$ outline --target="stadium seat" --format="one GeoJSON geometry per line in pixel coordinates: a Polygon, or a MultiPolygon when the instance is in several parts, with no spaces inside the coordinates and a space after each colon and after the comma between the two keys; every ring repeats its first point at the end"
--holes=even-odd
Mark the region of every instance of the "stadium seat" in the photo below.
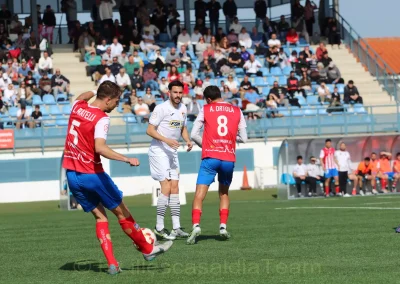
{"type": "Polygon", "coordinates": [[[235,68],[234,67],[235,73],[238,77],[240,75],[244,75],[244,73],[243,68],[235,68]]]}
{"type": "Polygon", "coordinates": [[[60,116],[62,115],[62,111],[61,113],[59,106],[55,105],[51,105],[50,108],[50,114],[54,116],[60,116]]]}
{"type": "Polygon", "coordinates": [[[64,105],[62,108],[62,114],[67,115],[69,115],[71,112],[71,106],[69,105],[64,105]]]}
{"type": "Polygon", "coordinates": [[[159,41],[162,42],[168,42],[170,41],[169,37],[167,33],[160,33],[159,36],[159,41]]]}
{"type": "Polygon", "coordinates": [[[270,87],[266,86],[267,87],[263,87],[262,90],[262,95],[267,96],[268,95],[270,91],[270,87]]]}
{"type": "Polygon", "coordinates": [[[284,86],[287,85],[287,78],[284,76],[279,76],[279,81],[278,81],[280,86],[284,86]]]}
{"type": "Polygon", "coordinates": [[[42,105],[43,103],[43,102],[40,96],[38,95],[33,95],[32,98],[32,104],[35,105],[42,105]]]}
{"type": "Polygon", "coordinates": [[[354,112],[358,114],[366,114],[367,112],[365,108],[361,105],[362,106],[358,106],[354,105],[354,112]]]}
{"type": "Polygon", "coordinates": [[[264,79],[263,77],[256,77],[255,80],[254,85],[257,87],[264,87],[268,86],[268,84],[264,79]]]}
{"type": "Polygon", "coordinates": [[[321,115],[328,115],[328,114],[325,108],[319,108],[318,110],[318,114],[321,115]]]}
{"type": "Polygon", "coordinates": [[[123,115],[123,119],[125,123],[137,123],[136,117],[131,113],[126,113],[123,115]]]}
{"type": "Polygon", "coordinates": [[[292,116],[296,116],[298,117],[300,116],[304,116],[304,111],[301,109],[294,109],[296,110],[292,110],[292,116]]]}
{"type": "Polygon", "coordinates": [[[319,103],[318,98],[320,97],[316,96],[307,96],[307,99],[306,100],[308,105],[320,105],[320,101],[319,103]]]}
{"type": "Polygon", "coordinates": [[[281,184],[287,184],[292,185],[296,184],[295,180],[292,175],[284,173],[284,174],[281,175],[281,184]]]}
{"type": "Polygon", "coordinates": [[[55,99],[53,95],[51,95],[47,94],[43,96],[43,103],[47,105],[55,105],[56,103],[55,99]]]}
{"type": "Polygon", "coordinates": [[[54,120],[49,116],[45,116],[43,115],[42,119],[44,126],[49,127],[54,126],[56,125],[54,120]]]}
{"type": "Polygon", "coordinates": [[[317,115],[318,111],[317,113],[317,109],[311,109],[307,108],[309,109],[305,109],[304,114],[307,116],[313,116],[317,115]]]}
{"type": "Polygon", "coordinates": [[[276,78],[271,76],[268,76],[267,78],[267,82],[269,86],[273,86],[274,82],[275,80],[276,82],[276,78]]]}
{"type": "Polygon", "coordinates": [[[261,68],[260,67],[260,72],[262,72],[263,76],[263,77],[267,77],[269,74],[269,69],[265,67],[261,68]]]}
{"type": "Polygon", "coordinates": [[[8,110],[9,115],[13,117],[17,117],[18,107],[10,107],[8,110]]]}
{"type": "Polygon", "coordinates": [[[59,104],[69,104],[68,97],[66,94],[61,93],[57,95],[56,98],[56,102],[59,104]]]}
{"type": "Polygon", "coordinates": [[[338,93],[340,94],[344,94],[344,89],[345,85],[343,84],[336,84],[336,86],[338,89],[338,93]]]}
{"type": "Polygon", "coordinates": [[[68,118],[57,118],[55,124],[58,126],[68,126],[68,118]]]}
{"type": "Polygon", "coordinates": [[[282,75],[282,71],[280,67],[273,67],[272,69],[271,67],[271,71],[270,69],[272,75],[274,76],[278,76],[282,75]]]}
{"type": "Polygon", "coordinates": [[[43,106],[40,106],[40,110],[43,116],[48,116],[49,114],[48,110],[45,106],[41,105],[43,106]]]}
{"type": "Polygon", "coordinates": [[[143,97],[145,95],[145,91],[137,91],[137,97],[143,97]]]}
{"type": "Polygon", "coordinates": [[[332,84],[328,84],[326,85],[329,90],[330,93],[333,93],[334,91],[334,85],[332,84]]]}
{"type": "Polygon", "coordinates": [[[168,71],[160,71],[159,75],[159,79],[161,79],[163,77],[167,78],[168,76],[168,71]]]}
{"type": "Polygon", "coordinates": [[[297,98],[300,105],[303,105],[301,106],[307,105],[307,102],[305,98],[301,95],[300,96],[296,96],[296,98],[297,98]]]}
{"type": "Polygon", "coordinates": [[[293,71],[292,67],[288,66],[286,66],[282,71],[285,76],[289,76],[291,74],[289,73],[293,71]]]}

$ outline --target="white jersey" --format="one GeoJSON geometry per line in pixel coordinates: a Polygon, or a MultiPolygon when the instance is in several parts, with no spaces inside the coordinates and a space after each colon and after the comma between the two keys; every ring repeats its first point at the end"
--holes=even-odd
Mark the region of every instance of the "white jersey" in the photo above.
{"type": "MultiPolygon", "coordinates": [[[[181,137],[183,127],[185,127],[187,123],[187,109],[185,105],[181,103],[178,108],[173,107],[169,100],[165,102],[156,106],[150,118],[149,123],[156,126],[158,133],[166,138],[173,139],[178,141],[181,137]]],[[[157,156],[176,155],[178,151],[170,147],[165,143],[156,139],[153,139],[148,152],[150,156],[157,156]]]]}
{"type": "Polygon", "coordinates": [[[346,151],[336,150],[334,155],[338,163],[340,172],[347,172],[351,170],[350,163],[351,165],[351,160],[350,155],[348,151],[346,151]]]}

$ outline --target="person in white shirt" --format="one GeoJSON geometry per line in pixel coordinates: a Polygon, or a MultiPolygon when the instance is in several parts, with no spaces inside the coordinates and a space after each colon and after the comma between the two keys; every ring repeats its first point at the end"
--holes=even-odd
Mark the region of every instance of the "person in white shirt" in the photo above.
{"type": "Polygon", "coordinates": [[[111,48],[110,46],[108,47],[107,48],[105,53],[103,53],[102,58],[104,60],[106,60],[107,64],[107,65],[111,65],[113,62],[113,58],[111,54],[111,48]]]}
{"type": "Polygon", "coordinates": [[[177,149],[181,146],[178,140],[182,137],[186,143],[187,151],[191,150],[193,146],[186,126],[187,120],[187,107],[181,103],[183,94],[184,85],[179,81],[174,81],[169,84],[170,96],[169,100],[156,106],[150,118],[147,130],[147,134],[153,138],[148,152],[149,156],[150,171],[153,179],[159,181],[161,186],[161,192],[158,197],[157,206],[157,218],[156,227],[154,231],[160,237],[166,239],[173,240],[177,237],[187,237],[190,235],[181,229],[180,220],[179,185],[179,177],[180,169],[177,149]],[[168,206],[170,206],[173,226],[174,227],[170,235],[164,226],[164,217],[168,206]]]}
{"type": "Polygon", "coordinates": [[[350,197],[351,195],[347,193],[347,183],[348,179],[352,180],[353,182],[353,188],[352,195],[356,195],[357,177],[352,172],[352,166],[351,157],[348,151],[346,151],[346,146],[344,142],[343,141],[340,145],[340,149],[336,151],[335,152],[335,157],[337,162],[339,178],[339,186],[342,196],[346,197],[350,197]]]}
{"type": "Polygon", "coordinates": [[[233,28],[235,34],[239,34],[240,33],[242,29],[242,25],[239,22],[238,18],[236,17],[235,16],[233,23],[230,25],[229,30],[230,32],[233,28]]]}
{"type": "Polygon", "coordinates": [[[134,106],[134,111],[135,115],[145,117],[150,114],[149,106],[145,103],[144,104],[143,98],[139,97],[138,99],[138,103],[134,106]]]}
{"type": "Polygon", "coordinates": [[[14,88],[13,84],[8,84],[8,86],[3,92],[3,102],[8,106],[16,106],[17,104],[17,93],[15,89],[14,88]]]}
{"type": "Polygon", "coordinates": [[[191,36],[190,40],[193,46],[193,49],[196,54],[197,49],[196,48],[198,41],[199,43],[200,38],[202,38],[202,34],[199,32],[198,28],[195,28],[193,34],[191,36]]]}
{"type": "Polygon", "coordinates": [[[117,5],[116,4],[115,0],[102,0],[99,5],[98,9],[100,20],[101,20],[103,25],[106,23],[111,27],[113,24],[112,19],[113,21],[113,7],[117,5]]]}
{"type": "Polygon", "coordinates": [[[107,67],[105,70],[106,70],[106,74],[103,75],[99,82],[99,85],[104,82],[106,81],[110,81],[114,83],[116,83],[116,80],[114,76],[111,72],[111,69],[107,67]]]}
{"type": "Polygon", "coordinates": [[[307,169],[306,165],[303,164],[303,157],[301,156],[297,156],[297,163],[294,167],[293,172],[293,176],[296,182],[296,186],[298,194],[298,198],[302,196],[301,187],[302,182],[306,182],[307,174],[307,169]]]}
{"type": "Polygon", "coordinates": [[[110,45],[111,51],[111,56],[112,58],[116,57],[120,57],[123,51],[123,47],[118,41],[118,37],[114,37],[113,39],[113,43],[110,45]]]}
{"type": "Polygon", "coordinates": [[[164,99],[168,98],[169,94],[169,90],[168,87],[169,83],[167,79],[164,77],[162,77],[160,81],[159,79],[159,87],[162,98],[164,99]]]}
{"type": "Polygon", "coordinates": [[[52,60],[49,56],[47,51],[44,51],[43,54],[44,55],[40,58],[38,64],[39,72],[42,76],[44,73],[48,73],[52,74],[53,72],[53,64],[52,60]]]}
{"type": "Polygon", "coordinates": [[[145,22],[143,29],[143,33],[144,35],[146,31],[149,31],[149,34],[153,36],[153,37],[161,33],[160,32],[160,31],[155,25],[151,24],[149,19],[148,18],[145,22]]]}
{"type": "Polygon", "coordinates": [[[321,174],[321,169],[319,165],[316,164],[317,160],[314,156],[310,156],[310,163],[307,167],[307,182],[309,186],[309,196],[317,196],[316,189],[317,182],[319,181],[322,189],[324,182],[324,178],[321,174]]]}
{"type": "Polygon", "coordinates": [[[146,30],[144,35],[142,36],[143,40],[140,42],[140,46],[141,48],[144,52],[148,52],[152,50],[157,50],[161,48],[153,43],[155,43],[154,36],[150,35],[150,34],[149,30],[146,30]]]}
{"type": "Polygon", "coordinates": [[[188,50],[193,51],[193,46],[192,44],[190,35],[188,34],[186,29],[184,28],[183,27],[181,34],[178,35],[177,44],[177,49],[181,49],[182,46],[185,46],[188,50]]]}
{"type": "Polygon", "coordinates": [[[129,59],[126,52],[124,51],[122,51],[121,55],[118,59],[118,62],[123,66],[130,61],[129,60],[129,59]]]}
{"type": "Polygon", "coordinates": [[[243,67],[246,71],[246,75],[249,76],[253,75],[262,76],[259,71],[262,67],[261,63],[257,60],[256,60],[254,55],[250,55],[250,59],[247,61],[246,62],[243,67]]]}
{"type": "Polygon", "coordinates": [[[269,47],[271,47],[276,46],[280,48],[281,46],[281,42],[277,37],[276,33],[272,33],[271,36],[271,37],[268,41],[268,43],[267,43],[269,47]]]}
{"type": "Polygon", "coordinates": [[[96,46],[96,50],[101,54],[102,54],[106,51],[109,46],[107,43],[107,42],[104,38],[101,43],[101,44],[96,46]]]}
{"type": "Polygon", "coordinates": [[[239,41],[239,45],[247,48],[251,48],[252,46],[252,40],[249,34],[247,33],[246,28],[243,27],[238,37],[239,41]]]}
{"type": "Polygon", "coordinates": [[[3,91],[7,89],[8,89],[8,85],[11,84],[12,84],[12,80],[9,77],[7,73],[3,73],[0,79],[0,89],[3,91]]]}
{"type": "Polygon", "coordinates": [[[131,91],[132,90],[131,81],[129,75],[127,74],[126,73],[124,68],[121,68],[119,72],[119,74],[117,74],[116,79],[117,84],[121,89],[121,91],[127,90],[131,91]]]}
{"type": "Polygon", "coordinates": [[[237,81],[233,80],[233,76],[229,74],[228,79],[225,83],[226,87],[227,85],[229,89],[232,93],[233,94],[237,94],[239,90],[238,88],[238,84],[237,81]]]}

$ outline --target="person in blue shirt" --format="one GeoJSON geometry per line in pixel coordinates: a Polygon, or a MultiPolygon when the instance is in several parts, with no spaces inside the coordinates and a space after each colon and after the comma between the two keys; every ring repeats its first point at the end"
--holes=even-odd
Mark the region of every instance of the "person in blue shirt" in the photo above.
{"type": "Polygon", "coordinates": [[[250,57],[250,53],[246,50],[246,47],[242,46],[241,47],[241,57],[243,61],[244,62],[248,61],[250,57]]]}
{"type": "Polygon", "coordinates": [[[31,71],[30,67],[27,64],[25,60],[22,60],[21,66],[20,66],[18,70],[18,74],[21,79],[25,79],[23,78],[27,77],[29,71],[31,71]]]}
{"type": "Polygon", "coordinates": [[[247,91],[244,98],[249,101],[249,102],[253,104],[257,104],[260,98],[260,97],[253,89],[249,89],[248,93],[247,91]]]}
{"type": "Polygon", "coordinates": [[[260,46],[264,46],[263,42],[264,40],[264,35],[258,31],[256,27],[253,27],[252,30],[251,34],[250,32],[250,37],[252,41],[252,48],[253,48],[260,46]]]}

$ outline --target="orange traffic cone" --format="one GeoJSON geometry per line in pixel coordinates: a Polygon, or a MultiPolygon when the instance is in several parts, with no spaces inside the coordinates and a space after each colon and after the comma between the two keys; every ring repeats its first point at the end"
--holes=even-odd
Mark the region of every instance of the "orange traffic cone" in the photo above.
{"type": "Polygon", "coordinates": [[[250,190],[252,189],[249,185],[248,181],[247,170],[246,166],[244,166],[243,177],[243,181],[242,185],[241,190],[250,190]]]}

